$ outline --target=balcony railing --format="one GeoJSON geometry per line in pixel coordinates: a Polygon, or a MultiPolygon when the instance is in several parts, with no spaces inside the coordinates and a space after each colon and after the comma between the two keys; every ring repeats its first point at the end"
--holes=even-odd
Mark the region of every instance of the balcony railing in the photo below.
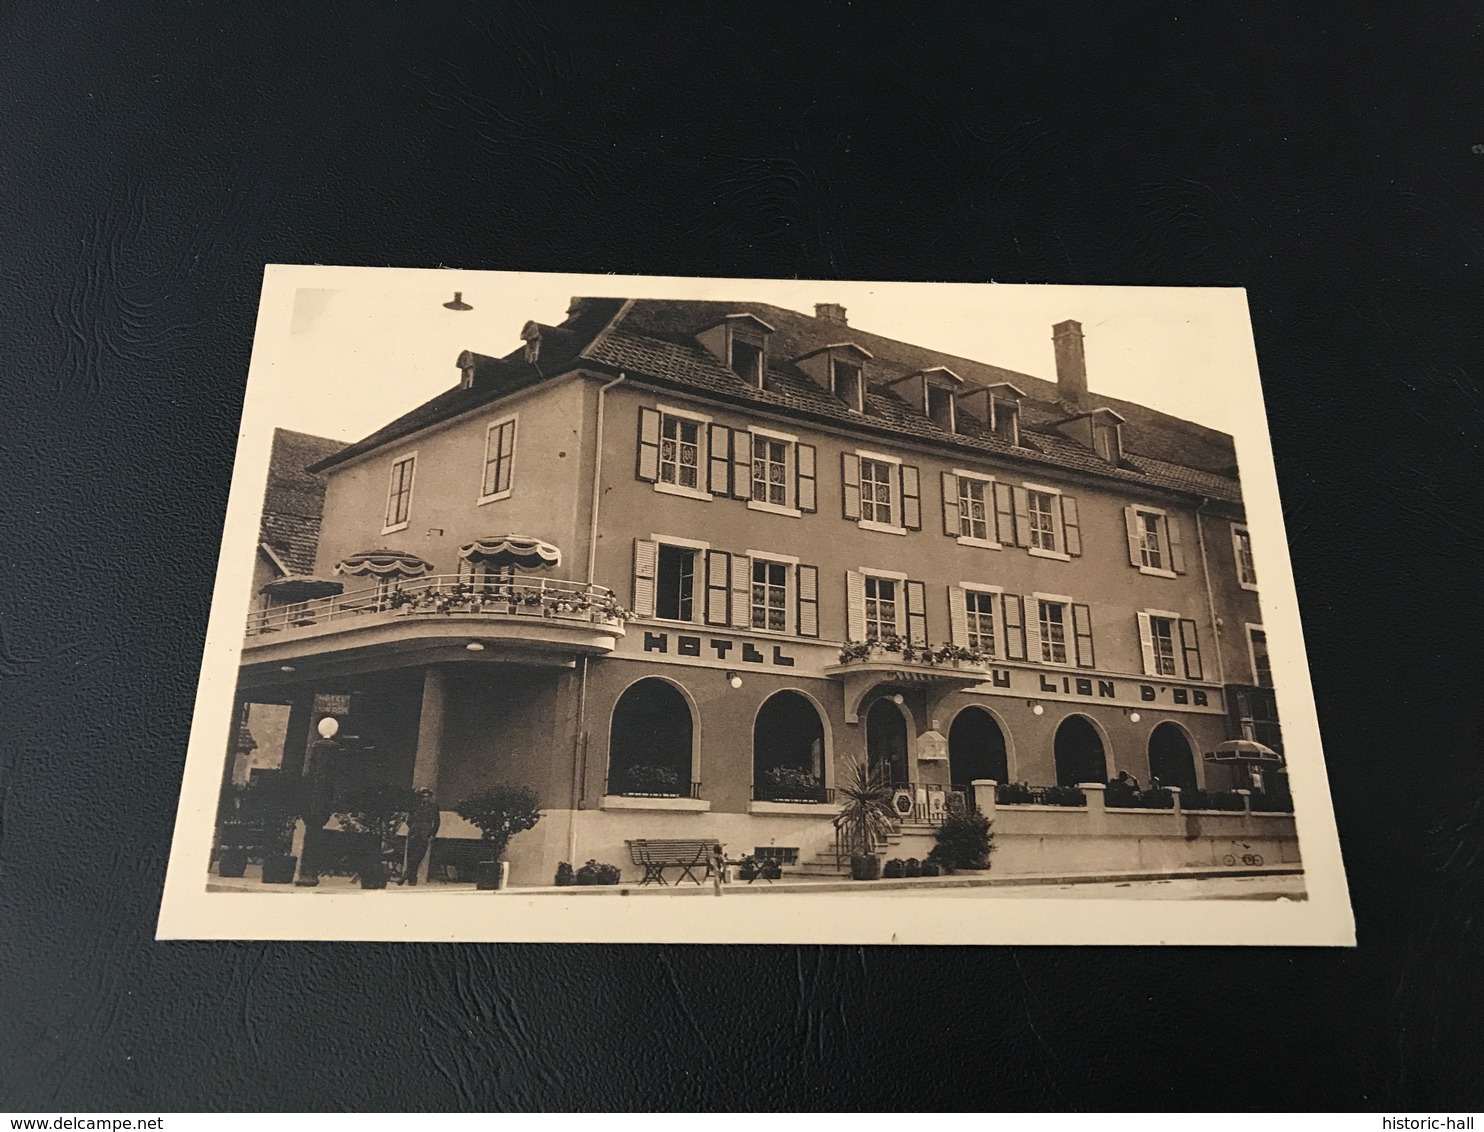
{"type": "Polygon", "coordinates": [[[701,795],[701,782],[677,782],[672,785],[657,781],[614,776],[605,781],[604,794],[610,796],[649,798],[683,798],[699,799],[701,795]]]}
{"type": "Polygon", "coordinates": [[[482,583],[450,574],[419,579],[395,586],[374,585],[333,596],[283,605],[272,605],[247,617],[246,632],[249,637],[318,625],[361,621],[373,615],[492,616],[526,617],[618,627],[632,615],[617,604],[613,591],[605,587],[579,582],[542,578],[518,582],[482,583]]]}
{"type": "Polygon", "coordinates": [[[1109,808],[1144,809],[1172,809],[1174,804],[1174,794],[1167,789],[1154,788],[1143,791],[1125,788],[1116,788],[1111,784],[1106,790],[1104,796],[1105,805],[1109,808]]]}
{"type": "Polygon", "coordinates": [[[835,799],[835,789],[822,786],[812,786],[800,784],[779,785],[767,784],[755,784],[752,789],[752,800],[757,801],[787,803],[818,804],[832,804],[835,799]]]}

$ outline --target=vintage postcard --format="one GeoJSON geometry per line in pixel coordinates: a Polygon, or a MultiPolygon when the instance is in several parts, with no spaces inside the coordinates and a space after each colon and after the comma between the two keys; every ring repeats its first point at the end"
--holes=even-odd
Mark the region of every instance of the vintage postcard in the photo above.
{"type": "Polygon", "coordinates": [[[160,938],[738,942],[1352,945],[1353,927],[1315,716],[1245,295],[1241,290],[672,278],[275,266],[266,273],[191,742],[159,928],[160,938]]]}

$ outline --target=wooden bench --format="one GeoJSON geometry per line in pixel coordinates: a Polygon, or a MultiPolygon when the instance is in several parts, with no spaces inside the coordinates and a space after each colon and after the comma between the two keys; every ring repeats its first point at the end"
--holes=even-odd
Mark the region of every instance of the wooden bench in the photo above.
{"type": "Polygon", "coordinates": [[[723,846],[714,839],[639,839],[627,841],[632,863],[643,868],[644,874],[640,886],[653,882],[663,885],[667,884],[664,874],[665,868],[679,868],[682,872],[677,884],[689,877],[698,885],[713,874],[717,862],[724,859],[723,846]],[[704,868],[703,876],[696,876],[696,868],[704,868]]]}

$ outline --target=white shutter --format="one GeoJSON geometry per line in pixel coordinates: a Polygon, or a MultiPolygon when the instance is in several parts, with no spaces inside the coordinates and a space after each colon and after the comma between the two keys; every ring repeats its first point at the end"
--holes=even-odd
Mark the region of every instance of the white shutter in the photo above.
{"type": "Polygon", "coordinates": [[[952,644],[962,647],[967,646],[969,640],[966,604],[966,592],[963,587],[949,585],[948,590],[948,597],[950,617],[950,639],[952,644]]]}
{"type": "Polygon", "coordinates": [[[752,560],[744,554],[733,554],[731,568],[732,595],[731,621],[734,628],[750,628],[752,623],[751,590],[752,560]]]}
{"type": "MultiPolygon", "coordinates": [[[[929,642],[927,629],[925,585],[922,581],[910,580],[903,583],[906,613],[906,636],[909,643],[915,646],[927,646],[929,642]]],[[[899,625],[901,618],[901,605],[899,605],[899,625]]]]}
{"type": "Polygon", "coordinates": [[[724,425],[710,424],[708,432],[708,450],[709,458],[708,489],[711,494],[724,497],[730,494],[730,468],[732,437],[732,431],[724,425]]]}
{"type": "Polygon", "coordinates": [[[1075,642],[1075,663],[1079,668],[1095,668],[1095,660],[1090,608],[1087,604],[1072,604],[1071,609],[1073,633],[1075,642]]]}
{"type": "Polygon", "coordinates": [[[638,418],[638,433],[636,477],[647,482],[658,481],[660,446],[661,418],[660,412],[640,406],[638,418]]]}
{"type": "Polygon", "coordinates": [[[653,617],[655,610],[655,579],[657,560],[657,544],[650,540],[635,539],[633,612],[640,617],[653,617]]]}
{"type": "Polygon", "coordinates": [[[1014,660],[1026,660],[1024,625],[1024,612],[1022,598],[1016,594],[1006,593],[1001,596],[1004,615],[1002,621],[1006,658],[1014,660]]]}
{"type": "Polygon", "coordinates": [[[1177,519],[1172,515],[1168,515],[1163,519],[1169,547],[1170,567],[1174,572],[1181,574],[1186,573],[1186,565],[1181,536],[1180,526],[1177,519]]]}
{"type": "Polygon", "coordinates": [[[817,512],[817,488],[816,447],[808,444],[797,444],[795,453],[796,471],[796,482],[795,505],[801,512],[812,513],[817,512]]]}
{"type": "Polygon", "coordinates": [[[800,564],[797,568],[797,632],[800,636],[819,637],[818,590],[818,570],[817,566],[800,564]]]}
{"type": "Polygon", "coordinates": [[[1141,611],[1136,614],[1137,618],[1142,656],[1143,670],[1146,676],[1158,676],[1150,614],[1141,611]]]}
{"type": "Polygon", "coordinates": [[[748,500],[752,499],[753,485],[753,453],[754,439],[751,433],[739,428],[733,432],[731,447],[732,473],[732,494],[734,498],[748,500]]]}
{"type": "Polygon", "coordinates": [[[1124,508],[1128,549],[1130,564],[1135,567],[1140,567],[1142,563],[1141,552],[1141,538],[1137,508],[1131,504],[1124,508]]]}
{"type": "Polygon", "coordinates": [[[843,517],[848,520],[859,520],[861,512],[860,469],[860,458],[852,453],[842,453],[842,509],[843,517]]]}
{"type": "Polygon", "coordinates": [[[1028,493],[1026,488],[1016,485],[1012,489],[1016,534],[1015,545],[1022,547],[1030,547],[1030,526],[1028,493]]]}
{"type": "Polygon", "coordinates": [[[920,530],[922,525],[921,510],[921,495],[919,469],[911,465],[900,465],[900,478],[902,526],[910,530],[920,530]]]}
{"type": "Polygon", "coordinates": [[[1035,663],[1043,662],[1042,641],[1040,622],[1040,600],[1031,595],[1025,598],[1025,636],[1028,661],[1035,663]]]}
{"type": "Polygon", "coordinates": [[[705,591],[706,595],[705,620],[708,625],[729,625],[728,600],[730,589],[730,563],[732,556],[726,551],[708,550],[705,555],[706,563],[705,591]]]}
{"type": "Polygon", "coordinates": [[[1013,503],[1013,494],[1009,484],[997,481],[992,485],[997,539],[1003,546],[1013,546],[1017,544],[1013,503]]]}
{"type": "Polygon", "coordinates": [[[866,636],[865,607],[865,582],[864,575],[856,571],[847,571],[846,579],[847,585],[847,637],[849,641],[859,642],[864,640],[866,636]]]}
{"type": "Polygon", "coordinates": [[[956,537],[961,534],[960,513],[958,497],[958,478],[953,472],[943,472],[941,476],[942,490],[944,534],[950,537],[956,537]]]}

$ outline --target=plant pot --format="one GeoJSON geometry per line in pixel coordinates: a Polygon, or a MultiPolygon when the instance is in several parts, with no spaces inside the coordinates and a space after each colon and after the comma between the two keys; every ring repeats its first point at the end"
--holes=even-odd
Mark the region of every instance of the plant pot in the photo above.
{"type": "Polygon", "coordinates": [[[856,856],[851,857],[851,876],[853,880],[872,880],[879,879],[881,874],[881,863],[880,858],[874,855],[856,856]]]}
{"type": "Polygon", "coordinates": [[[484,891],[493,891],[502,890],[508,887],[509,861],[481,861],[476,868],[476,889],[484,891]]]}
{"type": "Polygon", "coordinates": [[[388,870],[385,863],[379,860],[364,864],[361,868],[359,875],[361,888],[367,890],[386,889],[388,881],[388,870]]]}
{"type": "Polygon", "coordinates": [[[230,849],[221,851],[218,863],[218,875],[222,877],[244,877],[247,865],[247,854],[245,850],[237,849],[230,849]]]}
{"type": "Polygon", "coordinates": [[[262,870],[262,881],[266,884],[293,884],[299,859],[295,856],[281,855],[265,857],[262,870]]]}

